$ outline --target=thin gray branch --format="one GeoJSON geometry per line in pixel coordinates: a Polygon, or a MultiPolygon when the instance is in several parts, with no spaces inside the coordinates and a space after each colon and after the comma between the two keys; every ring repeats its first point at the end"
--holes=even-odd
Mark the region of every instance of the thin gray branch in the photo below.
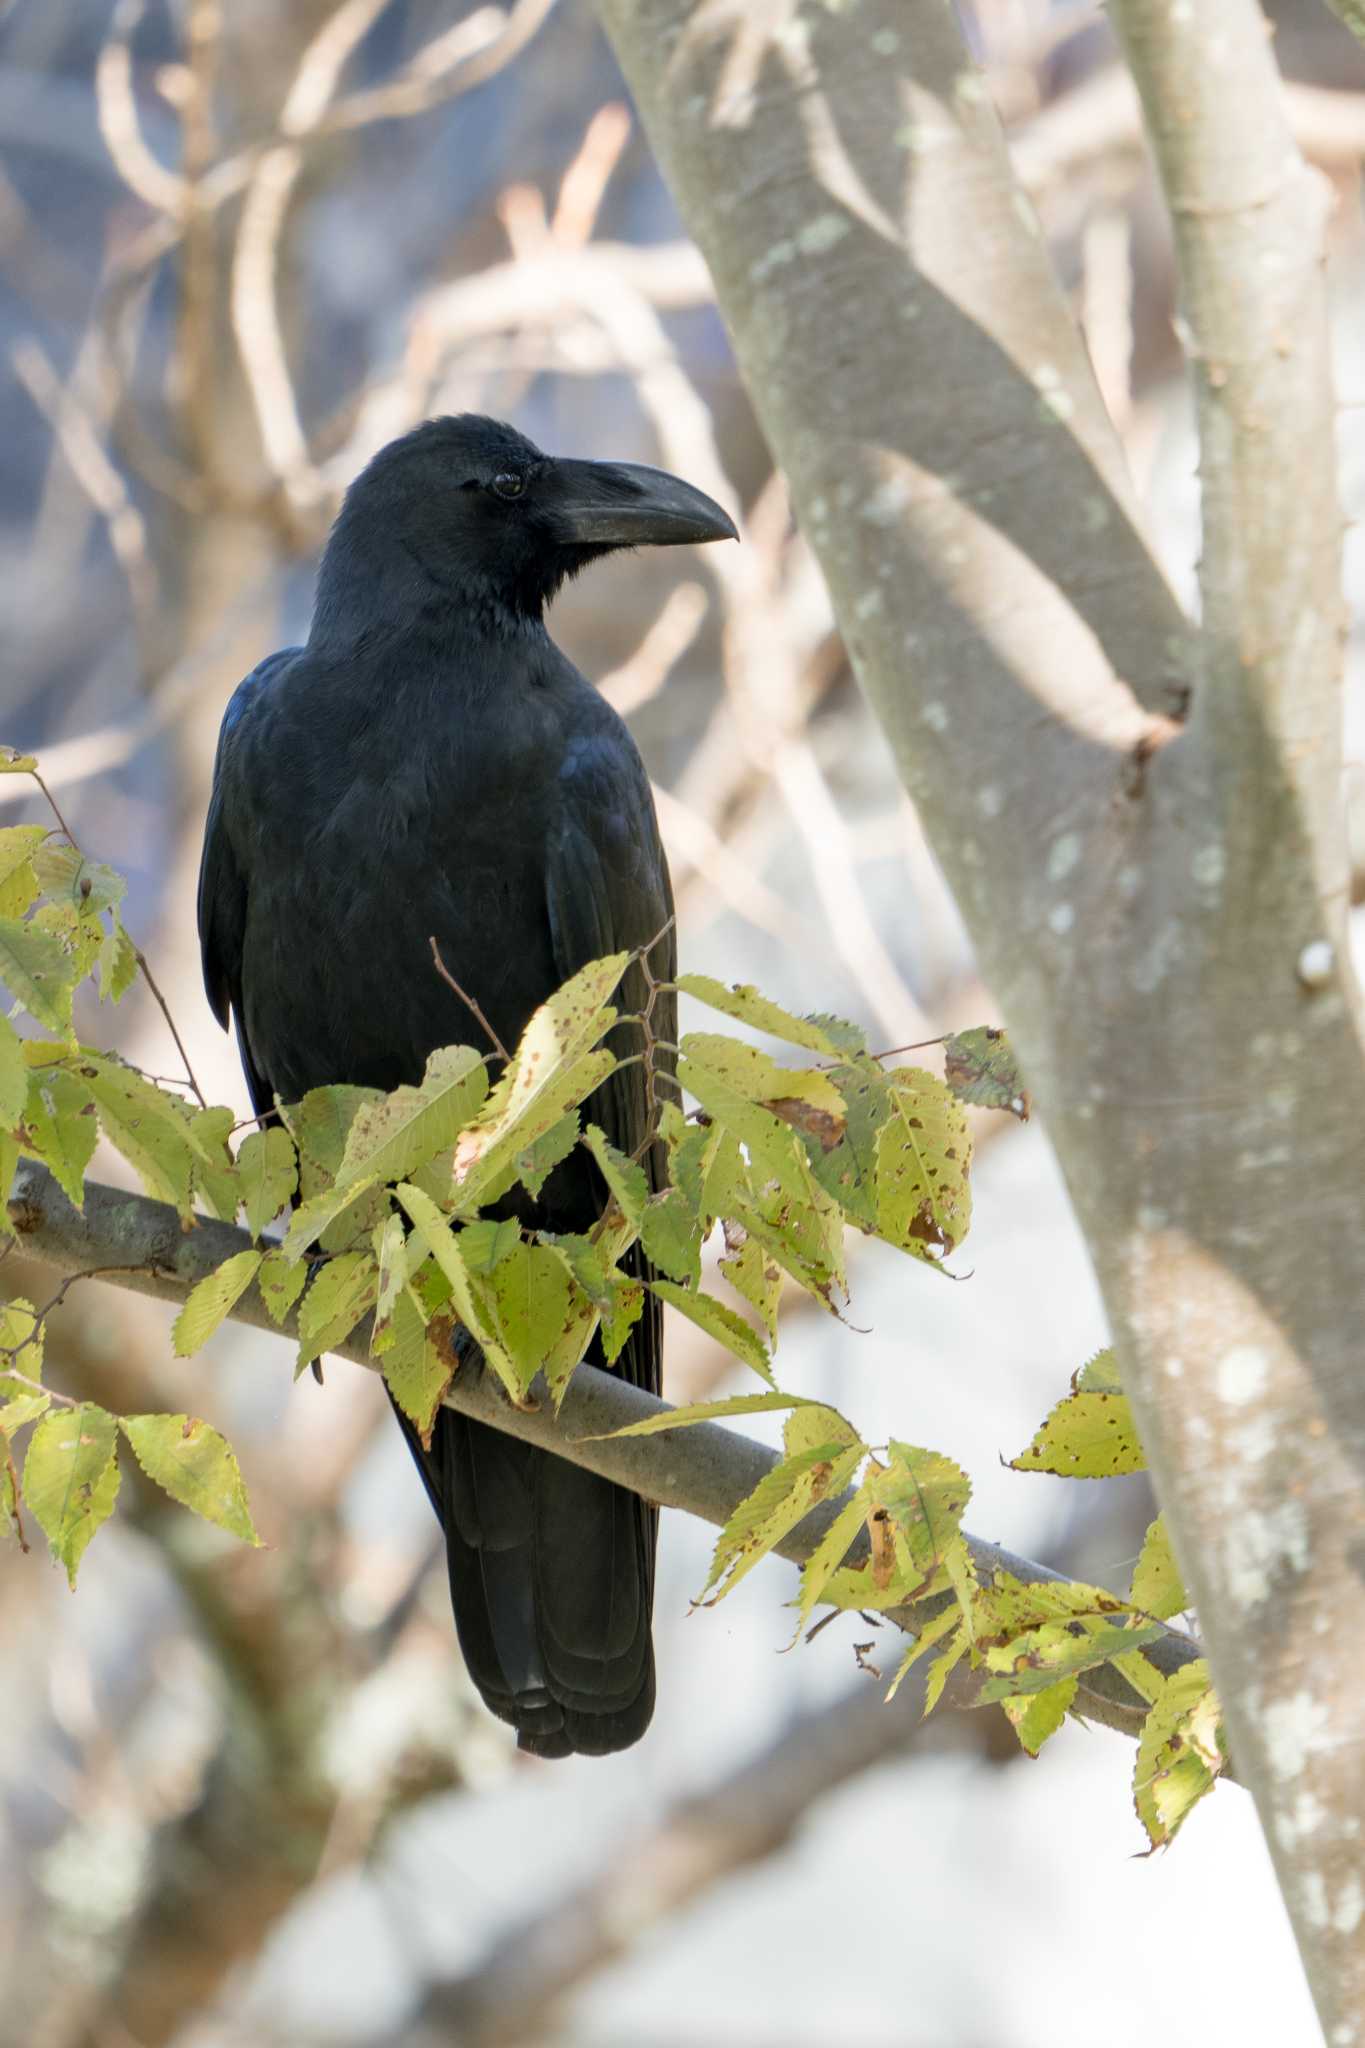
{"type": "MultiPolygon", "coordinates": [[[[575,1375],[558,1416],[549,1407],[513,1409],[490,1374],[459,1372],[446,1396],[449,1405],[531,1443],[539,1444],[656,1502],[721,1526],[778,1460],[774,1451],[710,1422],[642,1438],[615,1439],[610,1433],[666,1410],[669,1405],[599,1369],[584,1364],[575,1375]]],[[[252,1242],[237,1227],[203,1218],[187,1233],[172,1207],[96,1183],[86,1184],[84,1212],[75,1210],[45,1168],[32,1161],[21,1161],[9,1207],[10,1220],[28,1253],[67,1274],[97,1267],[136,1268],[108,1275],[118,1285],[168,1301],[182,1301],[195,1283],[252,1242]]],[[[1077,1704],[1084,1716],[1135,1737],[1146,1713],[1145,1704],[1111,1665],[1082,1674],[1077,1704]]],[[[1057,1580],[1061,1575],[979,1538],[967,1538],[978,1572],[985,1577],[1002,1570],[1024,1580],[1057,1580]]],[[[776,1546],[778,1554],[799,1564],[813,1552],[842,1504],[839,1499],[820,1504],[776,1546]]],[[[1171,1672],[1203,1653],[1196,1640],[1171,1628],[1144,1653],[1160,1671],[1171,1672]]],[[[976,1705],[980,1677],[958,1664],[944,1695],[955,1706],[976,1705]]],[[[272,1332],[275,1328],[254,1286],[235,1305],[233,1318],[272,1332]]],[[[913,1633],[945,1603],[941,1599],[897,1610],[893,1618],[913,1633]]],[[[338,1354],[375,1370],[364,1324],[338,1354]]],[[[854,1546],[849,1561],[857,1563],[863,1547],[854,1546]]]]}

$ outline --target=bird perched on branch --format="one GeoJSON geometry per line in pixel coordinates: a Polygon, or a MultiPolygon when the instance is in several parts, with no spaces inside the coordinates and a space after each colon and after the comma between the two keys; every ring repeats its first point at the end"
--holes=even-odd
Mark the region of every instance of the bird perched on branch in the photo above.
{"type": "MultiPolygon", "coordinates": [[[[257,1114],[324,1084],[415,1085],[432,1050],[453,1042],[514,1045],[535,1008],[586,961],[656,940],[650,967],[661,980],[674,976],[670,884],[647,776],[624,724],[548,637],[543,610],[565,579],[614,549],[735,538],[734,524],[715,502],[671,475],[634,464],[552,459],[506,424],[472,415],[432,420],[381,450],[349,490],[323,556],[309,641],[269,657],[234,692],[222,725],[201,870],[198,917],[207,993],[220,1023],[232,1017],[257,1114]],[[448,971],[491,1027],[483,1031],[433,963],[432,938],[448,971]]],[[[467,1667],[491,1711],[516,1726],[520,1747],[544,1756],[614,1751],[639,1739],[653,1711],[652,1596],[657,1513],[636,1496],[560,1459],[442,1407],[427,1450],[399,1414],[446,1538],[454,1616],[467,1667]]],[[[595,1164],[576,1147],[521,1218],[556,1232],[587,1229],[606,1204],[595,1164]]],[[[646,1083],[638,1063],[612,1075],[589,1107],[615,1146],[632,1155],[649,1135],[646,1083]]],[[[659,1304],[650,1295],[617,1365],[632,1383],[659,1391],[659,1304]]],[[[644,975],[630,969],[619,1000],[625,1012],[644,1008],[644,975]]],[[[671,993],[655,1009],[659,1037],[675,1039],[671,993]]]]}

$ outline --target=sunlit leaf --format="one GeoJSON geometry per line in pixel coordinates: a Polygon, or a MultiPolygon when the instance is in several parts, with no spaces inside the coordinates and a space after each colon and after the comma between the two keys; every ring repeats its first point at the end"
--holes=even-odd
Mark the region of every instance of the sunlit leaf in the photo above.
{"type": "Polygon", "coordinates": [[[1226,1761],[1219,1702],[1205,1660],[1199,1659],[1186,1664],[1165,1680],[1145,1721],[1139,1741],[1134,1774],[1134,1802],[1152,1848],[1169,1845],[1195,1804],[1211,1790],[1226,1761]]]}
{"type": "Polygon", "coordinates": [[[671,1188],[647,1201],[640,1222],[641,1243],[651,1264],[674,1281],[696,1283],[700,1280],[701,1227],[680,1189],[671,1188]]]}
{"type": "Polygon", "coordinates": [[[229,1148],[228,1140],[235,1125],[234,1111],[227,1107],[198,1108],[185,1104],[189,1141],[195,1157],[192,1173],[192,1192],[215,1218],[227,1222],[234,1221],[241,1203],[236,1163],[229,1148]]]}
{"type": "Polygon", "coordinates": [[[469,1046],[446,1046],[433,1052],[427,1061],[422,1081],[417,1087],[401,1086],[390,1094],[360,1104],[355,1111],[336,1173],[340,1181],[371,1177],[377,1182],[409,1180],[417,1167],[440,1152],[452,1149],[461,1130],[475,1117],[487,1094],[487,1074],[482,1055],[469,1046]]]}
{"type": "Polygon", "coordinates": [[[116,912],[112,918],[111,929],[101,949],[99,961],[99,1000],[121,1001],[136,980],[138,969],[137,950],[116,912]]]}
{"type": "Polygon", "coordinates": [[[1036,1758],[1046,1742],[1063,1724],[1075,1698],[1079,1679],[1073,1674],[1032,1694],[1007,1698],[1000,1702],[1024,1750],[1036,1758]]]}
{"type": "Polygon", "coordinates": [[[521,1389],[527,1391],[572,1318],[572,1282],[566,1261],[547,1246],[521,1241],[511,1248],[491,1272],[488,1285],[498,1337],[514,1363],[521,1389]]]}
{"type": "Polygon", "coordinates": [[[114,1417],[92,1402],[49,1413],[39,1421],[29,1442],[24,1465],[23,1493],[27,1505],[47,1538],[53,1557],[65,1567],[70,1585],[74,1587],[79,1563],[93,1535],[113,1510],[120,1480],[116,1461],[117,1427],[114,1417]]]}
{"type": "Polygon", "coordinates": [[[97,1144],[99,1132],[92,1097],[88,1087],[63,1068],[44,1068],[32,1073],[24,1116],[23,1146],[46,1165],[70,1201],[78,1208],[83,1207],[84,1175],[97,1144]]]}
{"type": "Polygon", "coordinates": [[[47,828],[41,825],[18,825],[0,829],[0,918],[18,919],[31,907],[41,891],[33,863],[33,855],[47,836],[47,828]]]}
{"type": "Polygon", "coordinates": [[[273,1322],[281,1326],[307,1283],[308,1269],[304,1262],[285,1258],[281,1250],[275,1249],[266,1254],[259,1271],[257,1284],[261,1298],[273,1322]]]}
{"type": "Polygon", "coordinates": [[[1000,1675],[987,1680],[980,1689],[983,1702],[999,1701],[1014,1695],[1038,1692],[1070,1674],[1078,1673],[1156,1640],[1163,1632],[1161,1624],[1133,1617],[1126,1623],[1097,1619],[1083,1628],[1067,1622],[1045,1622],[1004,1644],[988,1646],[985,1653],[988,1669],[1000,1675]]]}
{"type": "Polygon", "coordinates": [[[1133,1573],[1130,1596],[1133,1606],[1166,1621],[1187,1610],[1190,1601],[1171,1547],[1164,1516],[1160,1514],[1148,1528],[1140,1556],[1133,1573]]]}
{"type": "Polygon", "coordinates": [[[145,1414],[120,1417],[118,1423],[145,1473],[181,1505],[249,1544],[258,1545],[236,1456],[218,1431],[201,1420],[183,1415],[145,1414]]]}
{"type": "Polygon", "coordinates": [[[865,1454],[865,1447],[843,1417],[822,1404],[812,1403],[795,1408],[784,1428],[784,1455],[734,1511],[718,1537],[708,1578],[701,1596],[702,1604],[711,1604],[730,1592],[820,1500],[839,1494],[865,1454]]]}
{"type": "Polygon", "coordinates": [[[629,1159],[612,1144],[598,1126],[590,1123],[583,1131],[583,1143],[596,1162],[606,1181],[612,1199],[625,1218],[638,1230],[649,1193],[648,1179],[643,1167],[629,1159]]]}
{"type": "Polygon", "coordinates": [[[298,1321],[299,1348],[298,1363],[299,1369],[344,1342],[361,1319],[374,1307],[378,1277],[376,1260],[370,1251],[338,1254],[316,1268],[300,1305],[298,1321]]]}
{"type": "MultiPolygon", "coordinates": [[[[778,1390],[759,1394],[744,1394],[667,1410],[606,1434],[613,1437],[653,1435],[671,1429],[743,1414],[793,1409],[811,1404],[806,1397],[793,1396],[778,1390]]],[[[597,1437],[586,1440],[601,1441],[606,1437],[597,1437]]]]}
{"type": "Polygon", "coordinates": [[[43,892],[56,900],[67,902],[80,916],[93,916],[122,902],[128,888],[124,877],[105,863],[86,859],[70,842],[49,836],[33,858],[34,870],[43,892]]]}
{"type": "Polygon", "coordinates": [[[1047,1472],[1075,1478],[1093,1479],[1145,1470],[1145,1456],[1127,1397],[1120,1392],[1086,1392],[1070,1393],[1056,1405],[1024,1451],[1008,1462],[1017,1470],[1047,1472]]]}
{"type": "Polygon", "coordinates": [[[103,1132],[133,1167],[149,1196],[172,1204],[187,1218],[191,1211],[191,1193],[197,1159],[203,1161],[203,1142],[194,1138],[184,1104],[134,1070],[109,1056],[92,1054],[82,1048],[79,1071],[94,1100],[103,1132]]]}
{"type": "Polygon", "coordinates": [[[741,1242],[719,1260],[719,1270],[731,1287],[758,1312],[767,1330],[770,1344],[776,1341],[778,1308],[782,1290],[782,1272],[776,1261],[755,1238],[744,1234],[741,1242]]]}
{"type": "Polygon", "coordinates": [[[938,1080],[918,1069],[900,1069],[892,1078],[894,1108],[876,1135],[877,1233],[896,1246],[924,1259],[950,1253],[966,1233],[970,1221],[971,1201],[968,1174],[972,1149],[963,1110],[938,1080]]]}
{"type": "Polygon", "coordinates": [[[491,1366],[514,1402],[524,1398],[518,1367],[498,1335],[492,1315],[482,1305],[475,1291],[476,1282],[465,1263],[458,1237],[430,1197],[412,1184],[401,1184],[393,1191],[445,1276],[456,1316],[483,1351],[485,1361],[491,1366]]]}
{"type": "Polygon", "coordinates": [[[7,1017],[0,1013],[0,1126],[10,1128],[19,1122],[23,1114],[29,1091],[29,1072],[24,1059],[21,1040],[7,1017]]]}
{"type": "MultiPolygon", "coordinates": [[[[324,1188],[297,1206],[281,1248],[284,1257],[291,1260],[301,1258],[311,1245],[324,1236],[330,1226],[343,1216],[356,1212],[359,1199],[370,1190],[373,1181],[366,1176],[358,1182],[324,1188]]],[[[373,1229],[373,1219],[365,1227],[373,1229]]]]}
{"type": "Polygon", "coordinates": [[[857,1027],[837,1018],[797,1017],[769,1000],[753,986],[738,984],[728,987],[708,975],[688,974],[679,977],[676,985],[679,992],[768,1035],[828,1057],[838,1057],[839,1053],[861,1047],[865,1040],[857,1027]]]}
{"type": "Polygon", "coordinates": [[[172,1330],[173,1348],[177,1356],[188,1356],[197,1351],[226,1318],[259,1273],[263,1255],[254,1249],[233,1256],[195,1285],[176,1318],[172,1330]]]}
{"type": "Polygon", "coordinates": [[[452,1358],[443,1337],[449,1336],[450,1322],[446,1316],[427,1321],[412,1290],[404,1286],[395,1300],[389,1324],[392,1340],[382,1357],[382,1370],[395,1402],[414,1424],[428,1448],[436,1414],[452,1375],[452,1358]]]}
{"type": "Polygon", "coordinates": [[[517,1178],[533,1197],[539,1197],[546,1181],[553,1170],[573,1150],[579,1139],[580,1120],[577,1108],[572,1108],[514,1157],[513,1166],[517,1178]]]}

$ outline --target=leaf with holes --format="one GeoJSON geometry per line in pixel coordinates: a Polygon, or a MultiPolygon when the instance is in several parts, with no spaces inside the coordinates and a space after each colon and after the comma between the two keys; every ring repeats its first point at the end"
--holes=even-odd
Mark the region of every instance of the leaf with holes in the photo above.
{"type": "Polygon", "coordinates": [[[249,1250],[236,1254],[194,1286],[176,1318],[172,1329],[173,1347],[177,1356],[185,1357],[197,1352],[224,1320],[258,1274],[264,1257],[259,1251],[249,1250]]]}
{"type": "Polygon", "coordinates": [[[55,935],[30,922],[0,917],[0,980],[37,1023],[66,1039],[71,1031],[73,986],[78,977],[65,947],[55,935]]]}
{"type": "Polygon", "coordinates": [[[719,1270],[731,1287],[758,1312],[766,1329],[770,1345],[776,1341],[778,1308],[782,1290],[782,1272],[772,1255],[754,1238],[742,1232],[735,1233],[741,1240],[719,1260],[719,1270]]]}
{"type": "Polygon", "coordinates": [[[876,1135],[877,1231],[887,1242],[930,1262],[951,1252],[966,1234],[971,1214],[969,1171],[971,1145],[962,1108],[935,1077],[916,1069],[901,1069],[891,1078],[893,1110],[876,1135]]]}
{"type": "Polygon", "coordinates": [[[70,1585],[74,1588],[79,1563],[95,1531],[112,1513],[118,1491],[117,1426],[114,1417],[95,1404],[88,1403],[47,1414],[36,1425],[25,1456],[23,1490],[25,1501],[47,1538],[53,1557],[65,1567],[70,1585]]]}
{"type": "Polygon", "coordinates": [[[1024,1087],[1008,1036],[1003,1030],[983,1025],[948,1037],[945,1043],[945,1083],[962,1103],[1007,1111],[1026,1122],[1031,1113],[1031,1097],[1024,1087]]]}
{"type": "Polygon", "coordinates": [[[178,1503],[248,1544],[259,1545],[237,1461],[227,1441],[211,1425],[183,1414],[146,1414],[121,1417],[118,1423],[144,1472],[178,1503]]]}
{"type": "Polygon", "coordinates": [[[1186,1610],[1191,1603],[1171,1547],[1164,1515],[1159,1515],[1148,1528],[1140,1556],[1133,1572],[1130,1596],[1133,1605],[1162,1620],[1168,1620],[1186,1610]]]}
{"type": "Polygon", "coordinates": [[[396,1298],[388,1326],[392,1340],[382,1355],[382,1373],[397,1405],[414,1424],[425,1447],[429,1447],[436,1414],[452,1376],[452,1357],[443,1337],[449,1337],[450,1317],[438,1316],[428,1322],[412,1289],[405,1286],[396,1298]]]}
{"type": "Polygon", "coordinates": [[[1057,1404],[1036,1432],[1029,1445],[1008,1463],[1016,1470],[1044,1472],[1081,1479],[1095,1479],[1145,1470],[1146,1460],[1127,1397],[1120,1392],[1073,1392],[1057,1404]]]}
{"type": "Polygon", "coordinates": [[[1096,1618],[1087,1622],[1045,1622],[1002,1644],[989,1646],[984,1653],[988,1669],[997,1675],[983,1683],[980,1696],[983,1702],[1000,1701],[1011,1696],[1039,1692],[1059,1680],[1145,1646],[1163,1634],[1161,1625],[1132,1615],[1126,1622],[1096,1618]]]}
{"type": "Polygon", "coordinates": [[[49,836],[33,859],[34,870],[43,892],[56,901],[66,903],[82,917],[92,917],[119,904],[126,894],[127,884],[124,877],[105,863],[87,860],[71,843],[49,836]]]}
{"type": "Polygon", "coordinates": [[[1220,1706],[1205,1659],[1192,1660],[1165,1680],[1146,1719],[1139,1740],[1134,1776],[1134,1803],[1152,1849],[1169,1845],[1193,1808],[1212,1789],[1227,1760],[1220,1706]]]}
{"type": "Polygon", "coordinates": [[[19,919],[28,911],[41,892],[33,862],[33,855],[47,837],[47,828],[41,825],[20,825],[0,829],[0,918],[19,919]]]}
{"type": "Polygon", "coordinates": [[[865,1454],[865,1447],[843,1417],[822,1404],[812,1403],[795,1408],[784,1429],[784,1455],[734,1511],[718,1537],[708,1578],[698,1600],[709,1606],[729,1593],[819,1501],[841,1492],[865,1454]]]}

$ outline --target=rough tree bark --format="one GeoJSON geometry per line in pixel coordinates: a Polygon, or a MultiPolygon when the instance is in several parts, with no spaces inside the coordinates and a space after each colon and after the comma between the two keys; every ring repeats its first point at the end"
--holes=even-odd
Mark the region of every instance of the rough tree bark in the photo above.
{"type": "Polygon", "coordinates": [[[1173,207],[1200,399],[1205,529],[1202,629],[1184,622],[1147,548],[1083,350],[947,0],[861,0],[851,11],[776,0],[600,0],[600,10],[684,218],[707,258],[747,385],[825,573],[848,647],[1012,1026],[1090,1244],[1177,1551],[1200,1610],[1241,1769],[1255,1794],[1331,2048],[1365,2042],[1365,1902],[1359,1843],[1365,1815],[1365,1391],[1354,1359],[1365,1308],[1365,1096],[1358,1000],[1344,953],[1344,853],[1338,789],[1339,541],[1323,302],[1321,207],[1285,125],[1265,24],[1253,0],[1115,0],[1173,207]]]}

